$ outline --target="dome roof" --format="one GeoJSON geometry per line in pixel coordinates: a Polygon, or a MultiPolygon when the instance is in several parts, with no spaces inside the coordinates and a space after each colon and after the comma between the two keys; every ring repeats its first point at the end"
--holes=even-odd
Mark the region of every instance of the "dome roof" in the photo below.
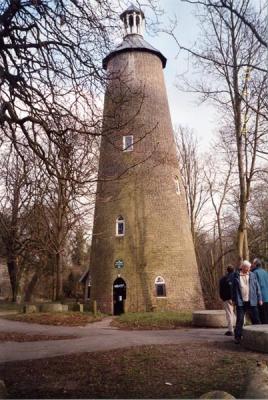
{"type": "Polygon", "coordinates": [[[145,41],[141,35],[135,34],[130,34],[126,36],[125,35],[124,39],[120,45],[119,45],[112,51],[103,59],[103,67],[106,71],[108,63],[115,55],[116,55],[120,53],[129,52],[133,52],[137,51],[144,52],[148,52],[154,54],[159,57],[162,63],[163,68],[165,68],[166,64],[166,59],[161,52],[156,49],[147,42],[145,41]]]}

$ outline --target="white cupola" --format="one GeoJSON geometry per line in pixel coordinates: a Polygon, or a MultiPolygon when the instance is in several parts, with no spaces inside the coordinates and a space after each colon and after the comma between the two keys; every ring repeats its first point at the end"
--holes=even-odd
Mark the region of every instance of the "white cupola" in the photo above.
{"type": "Polygon", "coordinates": [[[120,15],[120,19],[123,21],[124,25],[124,29],[125,31],[124,36],[130,35],[134,34],[143,35],[144,29],[145,19],[143,11],[138,8],[132,4],[120,15]]]}

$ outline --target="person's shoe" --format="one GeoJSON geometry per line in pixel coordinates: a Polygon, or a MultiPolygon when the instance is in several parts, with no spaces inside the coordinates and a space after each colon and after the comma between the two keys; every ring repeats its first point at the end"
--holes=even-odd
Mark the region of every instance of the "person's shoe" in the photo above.
{"type": "Polygon", "coordinates": [[[233,336],[233,333],[230,331],[228,331],[224,333],[226,334],[224,335],[229,336],[233,336]]]}
{"type": "Polygon", "coordinates": [[[241,342],[241,338],[237,337],[234,339],[234,343],[236,344],[240,344],[241,342]]]}

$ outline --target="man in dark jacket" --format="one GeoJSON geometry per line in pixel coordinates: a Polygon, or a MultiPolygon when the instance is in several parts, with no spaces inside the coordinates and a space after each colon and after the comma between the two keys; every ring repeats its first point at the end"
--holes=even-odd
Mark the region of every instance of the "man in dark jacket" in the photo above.
{"type": "Polygon", "coordinates": [[[252,265],[251,270],[256,275],[261,291],[263,303],[263,305],[259,306],[259,311],[260,319],[262,324],[268,324],[268,275],[267,271],[264,270],[261,265],[261,261],[257,258],[255,258],[252,265]]]}
{"type": "Polygon", "coordinates": [[[240,343],[242,335],[242,331],[244,322],[244,317],[246,312],[250,313],[252,324],[260,324],[258,309],[258,305],[262,305],[262,297],[260,287],[256,275],[252,272],[250,270],[251,265],[249,261],[245,260],[242,264],[242,268],[240,272],[235,273],[233,281],[233,288],[232,295],[234,304],[235,302],[237,315],[235,331],[235,343],[240,343]]]}
{"type": "Polygon", "coordinates": [[[234,270],[233,266],[229,265],[227,268],[227,273],[221,278],[219,283],[220,297],[223,302],[223,306],[226,314],[226,318],[228,326],[228,331],[224,334],[228,336],[233,336],[234,330],[233,325],[234,327],[234,313],[232,299],[232,286],[234,274],[234,270]]]}

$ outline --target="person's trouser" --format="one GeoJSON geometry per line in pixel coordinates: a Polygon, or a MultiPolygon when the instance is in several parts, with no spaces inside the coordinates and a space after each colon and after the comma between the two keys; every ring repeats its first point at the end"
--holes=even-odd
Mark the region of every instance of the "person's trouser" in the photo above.
{"type": "Polygon", "coordinates": [[[241,338],[242,335],[242,331],[244,323],[244,318],[247,311],[250,315],[250,319],[251,317],[252,324],[261,324],[259,316],[258,307],[256,306],[250,306],[250,302],[245,302],[244,301],[243,306],[236,306],[236,321],[235,334],[235,338],[241,338]]]}
{"type": "Polygon", "coordinates": [[[260,320],[262,324],[268,324],[268,302],[264,302],[263,305],[260,306],[259,304],[258,308],[259,312],[260,320]]]}
{"type": "Polygon", "coordinates": [[[226,318],[228,326],[228,331],[233,333],[234,332],[234,328],[233,327],[235,323],[235,318],[233,305],[231,300],[227,300],[226,302],[225,300],[223,304],[226,315],[226,318]]]}

